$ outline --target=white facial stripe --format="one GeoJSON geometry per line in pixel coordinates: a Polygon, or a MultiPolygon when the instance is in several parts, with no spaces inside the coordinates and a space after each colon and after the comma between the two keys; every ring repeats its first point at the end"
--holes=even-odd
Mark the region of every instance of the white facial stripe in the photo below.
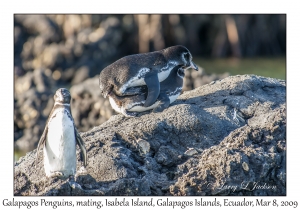
{"type": "Polygon", "coordinates": [[[184,56],[188,53],[182,53],[181,58],[182,56],[182,62],[183,60],[186,64],[187,62],[187,61],[184,56]]]}
{"type": "Polygon", "coordinates": [[[196,69],[196,66],[193,64],[192,59],[192,55],[190,53],[186,52],[187,53],[183,53],[181,57],[183,58],[181,59],[187,63],[189,61],[185,60],[184,55],[189,54],[190,60],[189,59],[190,66],[189,66],[185,69],[192,68],[196,69]]]}

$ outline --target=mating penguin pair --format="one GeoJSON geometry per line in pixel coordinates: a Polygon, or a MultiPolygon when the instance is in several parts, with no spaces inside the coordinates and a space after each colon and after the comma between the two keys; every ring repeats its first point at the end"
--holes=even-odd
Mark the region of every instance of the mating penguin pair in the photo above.
{"type": "Polygon", "coordinates": [[[110,103],[115,110],[127,116],[133,116],[137,113],[129,113],[132,112],[142,112],[153,108],[156,112],[161,111],[169,106],[180,94],[179,88],[181,92],[183,82],[183,78],[177,75],[184,74],[184,69],[192,68],[198,71],[198,68],[192,60],[192,56],[188,49],[183,46],[177,45],[158,51],[148,53],[131,55],[121,58],[101,71],[99,81],[100,89],[104,97],[109,96],[110,103]],[[171,77],[169,74],[173,72],[171,77]]]}
{"type": "Polygon", "coordinates": [[[175,101],[180,94],[182,90],[184,73],[184,68],[180,66],[177,66],[172,69],[167,79],[160,83],[160,93],[155,103],[149,107],[145,107],[144,104],[146,100],[147,94],[147,86],[137,87],[132,87],[140,90],[140,95],[126,96],[120,96],[116,95],[113,91],[109,94],[109,100],[111,105],[114,110],[122,114],[127,117],[132,117],[136,116],[140,112],[146,111],[152,109],[153,109],[153,112],[160,112],[169,107],[170,104],[175,101]]]}
{"type": "Polygon", "coordinates": [[[75,126],[70,107],[71,96],[69,90],[62,88],[57,90],[54,96],[55,103],[53,108],[49,116],[43,133],[38,144],[36,155],[36,167],[38,160],[38,152],[41,147],[43,147],[44,159],[44,169],[47,177],[58,177],[63,178],[74,177],[76,170],[76,165],[77,161],[76,154],[76,143],[78,144],[81,150],[81,155],[83,162],[84,168],[87,163],[87,158],[86,149],[84,143],[75,126]]]}

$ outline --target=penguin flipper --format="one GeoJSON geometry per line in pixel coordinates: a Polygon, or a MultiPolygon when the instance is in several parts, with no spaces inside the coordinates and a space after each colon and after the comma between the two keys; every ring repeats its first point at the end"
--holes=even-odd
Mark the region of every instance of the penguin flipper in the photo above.
{"type": "Polygon", "coordinates": [[[146,100],[144,104],[144,107],[148,107],[154,104],[156,101],[160,93],[160,85],[157,73],[150,73],[152,74],[147,74],[144,79],[146,84],[148,88],[148,94],[146,100]]]}
{"type": "Polygon", "coordinates": [[[37,167],[38,159],[39,155],[38,155],[39,153],[38,152],[41,146],[42,147],[45,145],[46,141],[46,139],[48,131],[48,127],[47,124],[40,139],[36,150],[36,154],[35,167],[37,167]]]}
{"type": "Polygon", "coordinates": [[[76,141],[79,146],[81,150],[81,155],[84,166],[84,168],[87,164],[87,155],[85,145],[83,140],[79,134],[75,126],[74,127],[75,131],[75,135],[76,141]]]}
{"type": "Polygon", "coordinates": [[[154,113],[161,112],[165,109],[169,107],[170,103],[170,100],[167,94],[165,93],[160,93],[160,94],[158,98],[159,103],[157,107],[153,109],[153,111],[154,113]]]}

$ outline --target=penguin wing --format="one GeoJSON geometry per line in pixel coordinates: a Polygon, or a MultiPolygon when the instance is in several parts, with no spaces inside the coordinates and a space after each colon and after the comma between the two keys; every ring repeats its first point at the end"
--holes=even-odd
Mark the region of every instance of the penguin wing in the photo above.
{"type": "Polygon", "coordinates": [[[85,145],[83,140],[79,134],[74,124],[75,135],[76,141],[79,146],[81,150],[81,156],[83,160],[84,166],[88,165],[87,164],[87,155],[85,145]]]}
{"type": "Polygon", "coordinates": [[[48,121],[47,123],[44,130],[42,135],[39,141],[36,151],[36,156],[35,167],[37,167],[39,152],[38,152],[41,146],[42,147],[45,145],[48,131],[48,121]]]}
{"type": "Polygon", "coordinates": [[[160,85],[158,77],[158,74],[155,72],[151,72],[146,75],[144,80],[148,88],[148,92],[146,100],[144,106],[147,107],[148,107],[154,104],[158,97],[160,92],[160,85]]]}
{"type": "Polygon", "coordinates": [[[35,166],[37,166],[38,156],[38,152],[41,146],[42,148],[45,145],[48,132],[48,125],[52,118],[54,118],[56,115],[54,107],[53,107],[48,118],[46,122],[46,125],[42,135],[39,141],[36,152],[36,162],[35,166]]]}

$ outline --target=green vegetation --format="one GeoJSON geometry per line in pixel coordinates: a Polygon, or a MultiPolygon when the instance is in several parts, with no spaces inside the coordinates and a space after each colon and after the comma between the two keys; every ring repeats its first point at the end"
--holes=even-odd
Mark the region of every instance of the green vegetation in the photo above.
{"type": "Polygon", "coordinates": [[[258,58],[236,59],[231,58],[223,59],[212,59],[194,58],[195,63],[202,67],[206,73],[211,74],[215,73],[216,74],[225,73],[223,72],[228,72],[232,75],[253,74],[268,77],[276,78],[286,80],[286,58],[280,57],[282,58],[258,58]]]}
{"type": "Polygon", "coordinates": [[[26,155],[26,152],[22,151],[16,151],[15,149],[14,154],[14,162],[17,162],[20,158],[21,157],[26,155]]]}

